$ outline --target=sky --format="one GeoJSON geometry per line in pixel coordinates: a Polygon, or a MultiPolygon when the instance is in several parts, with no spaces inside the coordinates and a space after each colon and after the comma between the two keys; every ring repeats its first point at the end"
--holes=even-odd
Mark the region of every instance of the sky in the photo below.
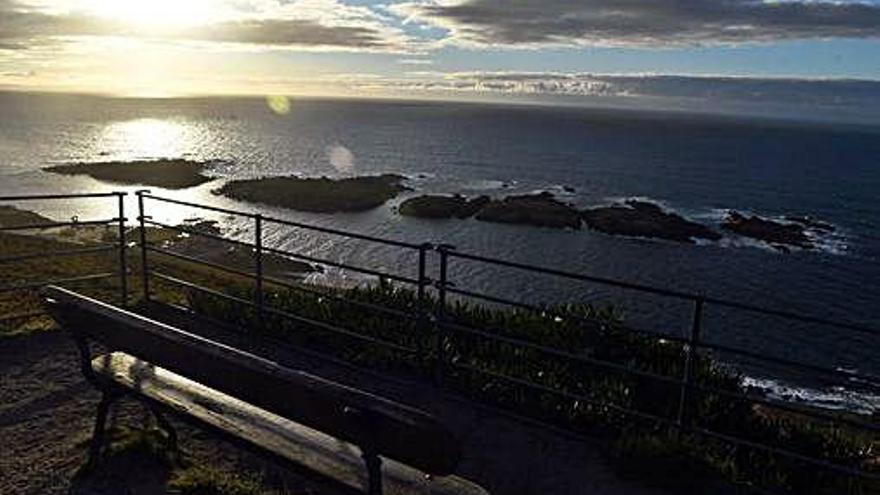
{"type": "Polygon", "coordinates": [[[128,96],[165,96],[231,94],[293,94],[331,96],[523,98],[603,99],[723,97],[733,101],[767,98],[790,100],[799,98],[822,104],[856,104],[880,94],[880,0],[388,0],[0,0],[0,88],[40,91],[84,92],[128,96]]]}

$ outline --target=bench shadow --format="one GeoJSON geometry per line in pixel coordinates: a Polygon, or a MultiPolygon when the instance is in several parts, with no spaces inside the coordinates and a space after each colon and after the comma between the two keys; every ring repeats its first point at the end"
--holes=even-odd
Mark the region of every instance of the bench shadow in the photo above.
{"type": "Polygon", "coordinates": [[[143,429],[114,426],[108,432],[108,449],[100,463],[92,469],[86,469],[85,462],[73,477],[67,493],[73,495],[93,495],[139,493],[166,493],[166,486],[175,466],[170,449],[162,432],[154,428],[143,429]]]}

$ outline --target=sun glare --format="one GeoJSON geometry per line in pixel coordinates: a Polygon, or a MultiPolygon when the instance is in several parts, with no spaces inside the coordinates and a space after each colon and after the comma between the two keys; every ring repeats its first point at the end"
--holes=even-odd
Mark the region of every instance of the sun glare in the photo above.
{"type": "Polygon", "coordinates": [[[115,159],[126,160],[164,158],[182,156],[192,149],[194,141],[193,130],[183,123],[174,121],[146,118],[129,121],[115,122],[105,128],[98,142],[104,155],[115,159]]]}
{"type": "Polygon", "coordinates": [[[98,16],[123,22],[131,26],[153,30],[174,29],[199,25],[208,22],[216,17],[220,1],[216,0],[160,0],[138,1],[110,0],[83,0],[83,7],[98,16]]]}

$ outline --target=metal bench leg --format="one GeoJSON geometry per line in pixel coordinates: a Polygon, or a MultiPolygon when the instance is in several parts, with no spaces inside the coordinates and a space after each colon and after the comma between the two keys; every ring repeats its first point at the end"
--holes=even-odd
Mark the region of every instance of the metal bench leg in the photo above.
{"type": "Polygon", "coordinates": [[[111,405],[116,400],[117,395],[111,392],[103,391],[101,400],[98,405],[95,423],[89,453],[89,457],[87,467],[89,469],[96,467],[99,460],[104,443],[107,416],[111,405]]]}
{"type": "Polygon", "coordinates": [[[153,404],[148,403],[147,406],[155,418],[159,427],[168,437],[169,446],[172,452],[177,452],[178,448],[178,437],[175,429],[167,419],[161,410],[153,404]]]}
{"type": "Polygon", "coordinates": [[[378,454],[370,450],[363,450],[362,456],[366,465],[368,476],[368,495],[382,495],[383,491],[382,483],[381,460],[378,454]]]}

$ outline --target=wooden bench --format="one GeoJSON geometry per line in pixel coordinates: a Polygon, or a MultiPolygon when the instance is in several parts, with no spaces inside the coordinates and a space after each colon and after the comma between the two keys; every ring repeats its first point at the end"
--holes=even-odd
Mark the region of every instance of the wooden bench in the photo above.
{"type": "Polygon", "coordinates": [[[89,381],[102,392],[90,452],[90,467],[101,457],[106,419],[111,402],[125,395],[136,397],[150,409],[175,446],[177,436],[162,412],[170,412],[279,460],[295,464],[372,495],[383,493],[486,494],[479,486],[452,475],[460,457],[460,447],[453,435],[434,417],[412,407],[289,368],[235,348],[187,332],[58,287],[46,287],[42,293],[54,318],[73,336],[81,355],[81,370],[89,381]],[[98,344],[109,352],[93,357],[92,344],[98,344]]]}

